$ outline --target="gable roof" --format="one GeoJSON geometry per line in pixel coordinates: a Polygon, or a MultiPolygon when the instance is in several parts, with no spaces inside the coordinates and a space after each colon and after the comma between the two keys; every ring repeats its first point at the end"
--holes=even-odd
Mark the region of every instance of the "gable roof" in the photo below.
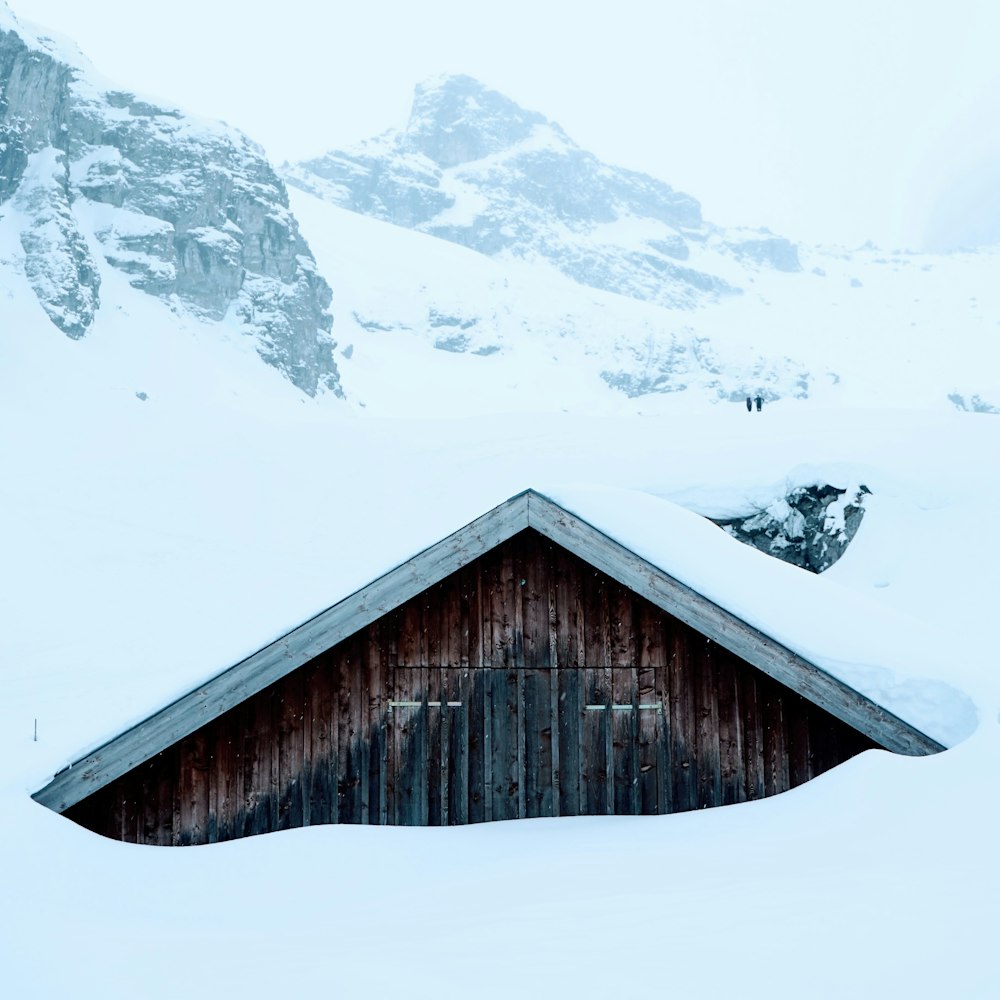
{"type": "Polygon", "coordinates": [[[681,582],[544,495],[527,489],[431,546],[93,751],[61,772],[32,798],[61,813],[245,700],[523,530],[530,527],[891,751],[913,755],[936,753],[946,747],[858,691],[681,582]]]}

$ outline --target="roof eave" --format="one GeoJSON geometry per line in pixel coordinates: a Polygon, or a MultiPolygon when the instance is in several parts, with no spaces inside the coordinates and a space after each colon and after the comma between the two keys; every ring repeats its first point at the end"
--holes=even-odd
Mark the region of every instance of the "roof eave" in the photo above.
{"type": "Polygon", "coordinates": [[[944,746],[808,661],[683,584],[544,495],[527,489],[431,546],[100,747],[62,771],[32,798],[61,813],[152,757],[523,530],[530,527],[576,555],[888,749],[913,756],[943,751],[944,746]]]}

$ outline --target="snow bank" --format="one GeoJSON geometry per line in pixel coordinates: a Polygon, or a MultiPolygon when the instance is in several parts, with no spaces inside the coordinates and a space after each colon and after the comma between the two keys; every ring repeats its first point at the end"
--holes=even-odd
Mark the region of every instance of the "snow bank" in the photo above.
{"type": "Polygon", "coordinates": [[[650,494],[611,488],[574,488],[549,491],[553,499],[672,576],[817,665],[948,747],[969,736],[978,720],[970,697],[946,683],[952,651],[948,635],[940,636],[916,620],[879,606],[831,581],[775,559],[736,541],[700,516],[650,494]]]}

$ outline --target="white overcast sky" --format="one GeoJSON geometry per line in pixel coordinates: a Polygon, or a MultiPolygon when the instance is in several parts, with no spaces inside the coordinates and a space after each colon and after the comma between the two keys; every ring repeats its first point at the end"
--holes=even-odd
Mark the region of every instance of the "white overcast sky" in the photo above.
{"type": "Polygon", "coordinates": [[[795,239],[856,245],[870,238],[883,246],[940,247],[1000,238],[1000,0],[542,0],[349,0],[169,0],[8,0],[17,16],[72,37],[103,73],[120,84],[238,126],[262,143],[276,161],[297,159],[404,124],[415,82],[443,72],[466,72],[558,122],[578,143],[607,161],[649,172],[701,200],[706,219],[725,225],[764,226],[795,239]]]}

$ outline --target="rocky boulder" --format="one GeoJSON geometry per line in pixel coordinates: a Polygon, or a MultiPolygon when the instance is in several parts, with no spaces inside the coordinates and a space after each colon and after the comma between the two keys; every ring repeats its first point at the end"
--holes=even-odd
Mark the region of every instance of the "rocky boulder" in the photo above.
{"type": "Polygon", "coordinates": [[[861,484],[844,489],[824,484],[798,488],[769,506],[744,517],[728,519],[714,519],[716,523],[736,539],[775,557],[815,573],[822,573],[840,558],[856,534],[864,515],[864,499],[871,491],[861,484]]]}

